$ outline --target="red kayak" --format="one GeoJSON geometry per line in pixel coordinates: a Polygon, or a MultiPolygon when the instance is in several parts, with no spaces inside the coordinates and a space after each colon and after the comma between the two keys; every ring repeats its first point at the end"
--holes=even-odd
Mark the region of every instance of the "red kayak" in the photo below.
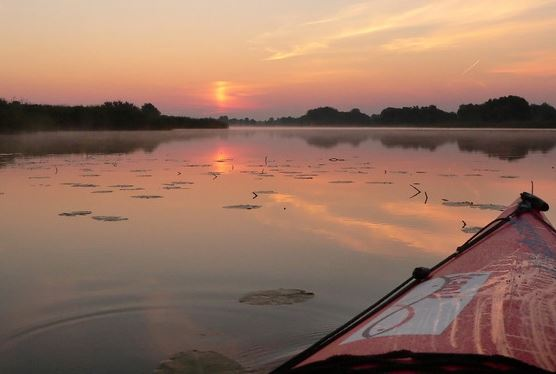
{"type": "Polygon", "coordinates": [[[376,303],[341,327],[276,369],[275,372],[319,373],[324,372],[384,372],[388,373],[471,372],[556,372],[556,231],[541,211],[548,211],[548,204],[532,194],[522,193],[520,199],[447,258],[431,268],[416,268],[411,277],[376,303]]]}

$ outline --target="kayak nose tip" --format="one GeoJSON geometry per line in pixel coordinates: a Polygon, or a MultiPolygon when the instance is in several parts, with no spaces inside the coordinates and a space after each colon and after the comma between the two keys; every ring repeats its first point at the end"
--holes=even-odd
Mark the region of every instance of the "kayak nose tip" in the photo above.
{"type": "Polygon", "coordinates": [[[522,192],[520,195],[522,201],[520,205],[520,209],[526,211],[524,210],[529,210],[533,209],[535,210],[544,212],[549,210],[549,205],[545,201],[538,197],[530,193],[526,192],[522,192]]]}

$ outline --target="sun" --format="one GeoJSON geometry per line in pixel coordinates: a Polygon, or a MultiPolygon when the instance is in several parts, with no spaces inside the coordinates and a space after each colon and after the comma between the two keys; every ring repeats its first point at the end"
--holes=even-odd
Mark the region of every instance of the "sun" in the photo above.
{"type": "Polygon", "coordinates": [[[225,81],[217,81],[215,82],[214,83],[214,98],[218,106],[223,107],[229,102],[229,97],[228,93],[229,89],[229,82],[225,81]]]}

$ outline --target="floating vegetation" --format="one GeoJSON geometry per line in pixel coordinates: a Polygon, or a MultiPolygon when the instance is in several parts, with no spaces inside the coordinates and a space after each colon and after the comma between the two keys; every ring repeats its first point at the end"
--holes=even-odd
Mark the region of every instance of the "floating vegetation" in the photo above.
{"type": "Polygon", "coordinates": [[[394,183],[390,181],[369,181],[365,183],[368,184],[378,184],[387,185],[391,185],[394,183]]]}
{"type": "Polygon", "coordinates": [[[293,179],[309,180],[314,178],[311,176],[305,176],[297,175],[299,176],[294,176],[293,179]]]}
{"type": "Polygon", "coordinates": [[[493,204],[484,204],[476,203],[469,201],[450,201],[445,199],[441,199],[443,200],[442,204],[446,206],[455,207],[468,207],[477,209],[490,210],[502,211],[506,209],[507,207],[503,205],[493,204]]]}
{"type": "Polygon", "coordinates": [[[92,216],[91,218],[95,220],[107,222],[111,222],[126,221],[128,220],[128,218],[119,216],[92,216]]]}
{"type": "Polygon", "coordinates": [[[114,188],[127,188],[134,187],[134,185],[130,184],[115,184],[117,185],[112,185],[107,187],[114,188]]]}
{"type": "Polygon", "coordinates": [[[257,209],[263,207],[260,205],[242,204],[238,204],[240,205],[235,205],[225,206],[222,208],[229,209],[241,209],[248,210],[257,209]]]}
{"type": "Polygon", "coordinates": [[[466,174],[463,176],[470,177],[481,177],[482,175],[483,174],[476,173],[472,173],[470,174],[466,174]]]}
{"type": "Polygon", "coordinates": [[[156,199],[163,198],[163,196],[157,195],[135,195],[130,197],[140,199],[156,199]]]}
{"type": "Polygon", "coordinates": [[[490,210],[503,211],[508,207],[504,205],[492,204],[474,204],[470,207],[473,208],[481,209],[486,210],[490,210]]]}
{"type": "Polygon", "coordinates": [[[474,234],[478,232],[482,229],[482,227],[474,226],[468,226],[461,229],[462,232],[470,234],[474,234]]]}
{"type": "Polygon", "coordinates": [[[59,214],[59,216],[73,217],[78,216],[83,216],[92,214],[92,211],[71,211],[69,212],[64,212],[59,214]]]}
{"type": "Polygon", "coordinates": [[[334,181],[330,181],[327,183],[338,184],[350,184],[354,182],[350,180],[332,180],[334,181]]]}
{"type": "Polygon", "coordinates": [[[496,169],[487,169],[489,168],[481,169],[477,168],[472,170],[474,171],[491,172],[500,172],[500,170],[496,169]]]}
{"type": "Polygon", "coordinates": [[[473,202],[469,201],[450,201],[443,199],[443,200],[442,204],[446,206],[455,207],[468,207],[473,205],[473,202]]]}
{"type": "Polygon", "coordinates": [[[188,189],[190,188],[181,187],[183,186],[167,185],[169,186],[163,186],[162,188],[166,190],[177,190],[182,189],[180,190],[188,189]]]}
{"type": "Polygon", "coordinates": [[[425,174],[428,172],[424,171],[417,171],[414,173],[421,174],[425,174]]]}
{"type": "Polygon", "coordinates": [[[83,188],[95,188],[100,186],[94,184],[80,183],[74,183],[69,185],[72,187],[83,188]]]}
{"type": "Polygon", "coordinates": [[[47,176],[31,176],[27,178],[31,179],[48,179],[51,177],[47,176]]]}
{"type": "Polygon", "coordinates": [[[259,194],[275,194],[278,192],[271,190],[262,190],[260,191],[253,191],[254,193],[259,194]]]}
{"type": "Polygon", "coordinates": [[[458,175],[456,174],[438,174],[438,176],[445,177],[455,177],[458,175]]]}
{"type": "Polygon", "coordinates": [[[97,174],[85,174],[81,175],[81,177],[98,177],[101,175],[97,174]]]}
{"type": "Polygon", "coordinates": [[[110,190],[98,190],[94,191],[91,191],[91,193],[95,193],[102,194],[111,193],[114,191],[110,190]]]}
{"type": "Polygon", "coordinates": [[[390,173],[397,174],[405,174],[409,173],[407,171],[399,170],[395,170],[393,171],[389,171],[390,173]]]}
{"type": "Polygon", "coordinates": [[[133,187],[131,188],[120,188],[121,191],[136,191],[145,190],[144,188],[138,187],[133,187]]]}
{"type": "Polygon", "coordinates": [[[185,167],[212,167],[212,164],[187,164],[185,165],[183,166],[185,167]]]}
{"type": "Polygon", "coordinates": [[[148,174],[144,174],[140,175],[135,175],[138,177],[152,177],[152,175],[148,174]]]}
{"type": "Polygon", "coordinates": [[[186,352],[181,352],[171,355],[167,360],[161,361],[159,365],[152,374],[193,374],[212,373],[241,374],[247,372],[240,364],[219,353],[211,351],[201,351],[194,350],[186,352]]]}
{"type": "Polygon", "coordinates": [[[168,184],[175,185],[190,185],[194,184],[194,182],[188,181],[174,181],[168,184]]]}
{"type": "Polygon", "coordinates": [[[329,161],[334,162],[345,161],[345,159],[333,157],[334,158],[329,158],[329,161]]]}
{"type": "Polygon", "coordinates": [[[130,172],[137,173],[143,173],[151,171],[151,169],[133,169],[135,170],[130,170],[130,172]]]}
{"type": "Polygon", "coordinates": [[[314,293],[299,289],[286,289],[281,288],[273,290],[264,290],[248,293],[240,298],[238,302],[252,305],[287,305],[306,301],[314,297],[314,293]]]}
{"type": "Polygon", "coordinates": [[[518,176],[510,175],[501,175],[500,178],[510,179],[514,179],[519,178],[518,176]]]}

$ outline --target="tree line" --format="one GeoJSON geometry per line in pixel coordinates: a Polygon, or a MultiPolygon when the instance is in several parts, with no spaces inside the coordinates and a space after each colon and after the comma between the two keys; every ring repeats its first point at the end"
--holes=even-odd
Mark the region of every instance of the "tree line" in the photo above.
{"type": "Polygon", "coordinates": [[[197,119],[188,117],[163,115],[152,103],[146,103],[140,107],[128,102],[117,101],[107,102],[101,105],[91,106],[68,106],[35,104],[23,103],[15,100],[10,102],[0,98],[0,132],[38,131],[53,130],[155,130],[182,128],[223,128],[228,126],[225,122],[210,118],[197,119]]]}
{"type": "Polygon", "coordinates": [[[441,110],[434,105],[424,106],[415,106],[398,108],[390,107],[384,109],[379,114],[367,115],[356,108],[349,111],[340,111],[331,107],[322,107],[310,110],[300,117],[287,117],[273,118],[260,122],[248,118],[242,119],[230,119],[221,116],[222,121],[232,124],[300,125],[362,125],[375,126],[386,125],[433,126],[437,125],[459,127],[556,127],[556,109],[547,103],[539,104],[530,104],[523,98],[516,96],[506,96],[489,100],[481,104],[462,104],[456,112],[449,112],[441,110]]]}

